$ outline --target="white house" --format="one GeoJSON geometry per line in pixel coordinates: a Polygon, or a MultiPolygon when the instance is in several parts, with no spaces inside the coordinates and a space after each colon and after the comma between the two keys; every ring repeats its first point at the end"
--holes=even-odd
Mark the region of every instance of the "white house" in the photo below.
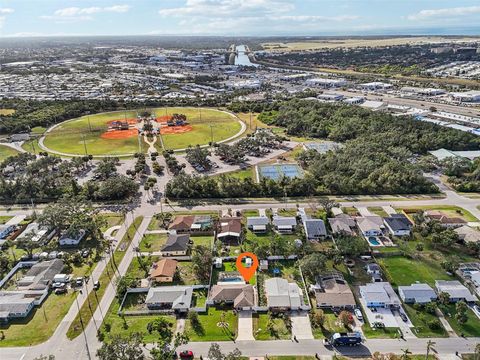
{"type": "Polygon", "coordinates": [[[267,227],[269,223],[269,218],[265,216],[259,216],[257,217],[247,217],[247,228],[253,232],[258,233],[264,233],[267,231],[267,227]]]}
{"type": "Polygon", "coordinates": [[[431,302],[436,300],[437,296],[433,289],[427,284],[420,283],[416,283],[409,286],[399,286],[398,289],[400,297],[405,303],[413,304],[416,303],[423,304],[431,302]]]}
{"type": "Polygon", "coordinates": [[[358,227],[363,235],[366,237],[373,236],[378,236],[382,234],[384,227],[383,223],[383,219],[379,216],[366,216],[364,217],[359,217],[356,219],[358,227]]]}
{"type": "Polygon", "coordinates": [[[389,217],[384,218],[384,222],[386,227],[392,235],[397,236],[406,236],[410,235],[412,224],[406,216],[402,214],[393,214],[389,217]]]}
{"type": "Polygon", "coordinates": [[[380,307],[383,308],[398,308],[401,304],[400,300],[390,284],[391,283],[385,282],[378,282],[374,283],[369,283],[363,286],[359,286],[361,297],[364,301],[367,307],[372,308],[380,307]]]}
{"type": "Polygon", "coordinates": [[[441,280],[435,280],[435,286],[438,293],[444,292],[448,294],[451,302],[457,302],[462,300],[466,302],[475,302],[479,300],[458,280],[449,281],[441,280]]]}
{"type": "Polygon", "coordinates": [[[59,240],[59,245],[62,246],[76,246],[84,239],[86,235],[86,231],[83,229],[81,229],[77,231],[69,230],[63,234],[62,235],[59,240]]]}
{"type": "Polygon", "coordinates": [[[273,224],[277,232],[286,234],[293,233],[297,225],[297,221],[295,217],[290,217],[274,216],[273,219],[273,224]]]}
{"type": "Polygon", "coordinates": [[[303,293],[296,283],[289,283],[286,279],[280,278],[271,278],[264,281],[268,308],[272,310],[298,310],[303,303],[303,293]]]}

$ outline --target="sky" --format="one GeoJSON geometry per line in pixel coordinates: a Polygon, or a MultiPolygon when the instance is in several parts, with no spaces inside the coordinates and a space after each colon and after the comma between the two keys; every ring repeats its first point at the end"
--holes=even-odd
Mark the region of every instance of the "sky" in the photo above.
{"type": "Polygon", "coordinates": [[[305,36],[338,35],[425,34],[480,35],[480,0],[462,0],[240,0],[56,0],[0,0],[0,37],[30,36],[105,35],[185,35],[270,36],[301,35],[305,36]]]}

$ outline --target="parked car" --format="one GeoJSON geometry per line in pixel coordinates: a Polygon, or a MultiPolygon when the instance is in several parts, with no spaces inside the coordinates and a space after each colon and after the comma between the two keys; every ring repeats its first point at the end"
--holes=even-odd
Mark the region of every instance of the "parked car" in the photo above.
{"type": "Polygon", "coordinates": [[[90,251],[91,250],[87,249],[82,252],[82,256],[83,258],[87,258],[89,256],[90,252],[90,251]]]}
{"type": "Polygon", "coordinates": [[[75,285],[77,286],[81,286],[83,285],[83,281],[84,281],[83,277],[77,277],[75,280],[75,285]]]}
{"type": "Polygon", "coordinates": [[[55,289],[54,292],[57,295],[68,293],[66,292],[68,291],[66,287],[64,286],[65,287],[60,287],[55,289]]]}
{"type": "Polygon", "coordinates": [[[181,359],[193,359],[194,357],[194,355],[192,351],[190,350],[185,350],[179,353],[180,360],[181,359]]]}
{"type": "Polygon", "coordinates": [[[409,321],[408,320],[407,316],[402,312],[399,312],[400,318],[405,322],[409,321]]]}
{"type": "Polygon", "coordinates": [[[358,320],[363,321],[363,315],[360,309],[356,308],[354,311],[355,314],[358,320]]]}
{"type": "Polygon", "coordinates": [[[55,289],[59,288],[64,287],[65,284],[60,282],[56,282],[52,284],[52,288],[55,289]]]}
{"type": "Polygon", "coordinates": [[[100,287],[100,283],[98,280],[94,282],[93,288],[95,291],[99,289],[100,287]]]}

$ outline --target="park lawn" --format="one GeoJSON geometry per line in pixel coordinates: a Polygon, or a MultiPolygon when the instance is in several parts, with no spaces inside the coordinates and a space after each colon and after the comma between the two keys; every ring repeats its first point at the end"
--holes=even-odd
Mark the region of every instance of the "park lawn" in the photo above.
{"type": "Polygon", "coordinates": [[[182,149],[186,148],[190,145],[194,146],[198,144],[203,145],[207,144],[212,141],[217,142],[221,141],[236,135],[241,130],[241,126],[238,120],[231,114],[213,109],[206,108],[178,107],[166,108],[158,109],[157,116],[162,116],[166,114],[170,115],[174,113],[186,114],[188,123],[192,126],[192,131],[178,134],[166,134],[162,135],[163,143],[166,149],[182,149]]]}
{"type": "Polygon", "coordinates": [[[202,246],[206,247],[210,249],[212,248],[214,239],[213,236],[192,236],[191,235],[190,240],[193,241],[193,246],[202,246]]]}
{"type": "Polygon", "coordinates": [[[391,257],[385,257],[378,260],[379,265],[381,265],[385,272],[388,278],[391,282],[392,286],[409,286],[417,281],[434,286],[435,280],[450,280],[452,279],[441,267],[438,263],[416,260],[401,256],[395,256],[391,257]]]}
{"type": "Polygon", "coordinates": [[[138,216],[129,227],[112,256],[98,280],[102,286],[96,291],[91,291],[81,308],[80,311],[70,325],[69,329],[67,331],[67,337],[72,340],[82,333],[82,324],[88,324],[99,304],[109,284],[116,275],[117,268],[123,259],[126,250],[132,241],[136,231],[143,220],[143,216],[138,216]]]}
{"type": "Polygon", "coordinates": [[[110,112],[91,115],[67,121],[59,125],[46,135],[44,142],[45,146],[53,150],[71,154],[85,154],[85,146],[86,144],[88,154],[97,155],[110,155],[131,154],[139,151],[139,144],[138,137],[134,136],[126,139],[104,139],[99,136],[107,130],[107,122],[114,120],[123,120],[125,117],[132,118],[136,117],[136,111],[121,112],[110,112]]]}
{"type": "Polygon", "coordinates": [[[33,127],[30,131],[30,133],[35,135],[39,135],[43,134],[46,130],[46,128],[45,127],[37,126],[35,127],[33,127]]]}
{"type": "Polygon", "coordinates": [[[291,339],[292,333],[287,327],[283,318],[277,317],[272,318],[273,325],[274,330],[271,332],[267,330],[267,326],[269,319],[269,314],[264,314],[258,313],[253,315],[253,333],[256,340],[286,340],[291,339]]]}
{"type": "Polygon", "coordinates": [[[56,295],[52,292],[47,298],[41,306],[34,309],[29,317],[25,319],[11,322],[9,325],[0,325],[0,330],[5,335],[4,339],[0,341],[0,347],[9,347],[32,346],[47,341],[53,334],[55,330],[67,313],[77,294],[76,292],[70,292],[66,294],[56,295]]]}
{"type": "Polygon", "coordinates": [[[13,218],[13,216],[0,216],[0,225],[2,225],[9,221],[9,220],[13,218]]]}
{"type": "Polygon", "coordinates": [[[166,243],[168,234],[161,234],[151,233],[149,234],[144,234],[139,246],[140,252],[156,252],[160,251],[163,246],[166,243]]]}
{"type": "Polygon", "coordinates": [[[104,320],[101,330],[105,337],[105,342],[111,340],[114,335],[128,336],[129,335],[136,332],[142,333],[144,343],[153,343],[158,340],[158,335],[155,331],[150,335],[147,330],[147,324],[152,321],[160,317],[165,318],[172,324],[172,330],[175,331],[176,319],[174,316],[161,315],[129,316],[120,317],[117,313],[119,309],[119,304],[116,298],[115,298],[112,303],[104,320]],[[105,324],[109,324],[111,327],[109,332],[106,331],[105,324]]]}
{"type": "Polygon", "coordinates": [[[408,210],[409,214],[413,210],[417,209],[418,210],[437,210],[442,212],[446,215],[450,217],[459,217],[463,219],[468,222],[473,222],[480,221],[475,216],[468,211],[458,206],[450,205],[423,205],[421,206],[405,207],[407,208],[400,207],[400,209],[408,210]]]}
{"type": "Polygon", "coordinates": [[[185,329],[185,333],[188,335],[191,342],[204,341],[231,341],[236,338],[237,324],[238,320],[237,315],[233,313],[233,311],[227,309],[223,310],[215,307],[209,307],[207,313],[198,315],[200,326],[198,329],[194,329],[188,319],[186,320],[185,329]],[[223,320],[228,324],[228,327],[224,327],[218,326],[222,319],[222,313],[226,314],[223,320]]]}
{"type": "Polygon", "coordinates": [[[413,308],[413,306],[404,303],[403,307],[412,323],[416,327],[414,327],[413,331],[417,337],[423,337],[421,338],[430,337],[447,337],[448,335],[445,329],[440,324],[440,328],[435,330],[431,329],[428,325],[428,321],[437,320],[438,322],[438,317],[423,310],[418,311],[413,308]]]}
{"type": "Polygon", "coordinates": [[[7,158],[18,154],[20,153],[16,150],[10,147],[2,145],[0,145],[0,163],[1,163],[7,158]]]}
{"type": "Polygon", "coordinates": [[[456,309],[455,304],[452,303],[446,306],[444,305],[439,305],[440,309],[451,326],[458,335],[464,334],[467,337],[480,337],[480,320],[473,312],[469,307],[467,310],[467,316],[468,318],[466,324],[461,324],[455,319],[456,309]]]}

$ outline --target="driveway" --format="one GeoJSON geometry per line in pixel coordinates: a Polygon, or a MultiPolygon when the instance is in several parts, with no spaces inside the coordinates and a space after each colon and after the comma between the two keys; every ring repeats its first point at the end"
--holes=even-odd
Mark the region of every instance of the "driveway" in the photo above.
{"type": "Polygon", "coordinates": [[[313,336],[309,317],[308,312],[302,311],[296,311],[291,313],[292,331],[292,336],[295,336],[298,340],[305,339],[313,339],[313,336]]]}
{"type": "Polygon", "coordinates": [[[254,340],[253,333],[253,327],[252,312],[250,311],[240,311],[239,313],[238,324],[238,335],[236,339],[237,341],[254,340]]]}

